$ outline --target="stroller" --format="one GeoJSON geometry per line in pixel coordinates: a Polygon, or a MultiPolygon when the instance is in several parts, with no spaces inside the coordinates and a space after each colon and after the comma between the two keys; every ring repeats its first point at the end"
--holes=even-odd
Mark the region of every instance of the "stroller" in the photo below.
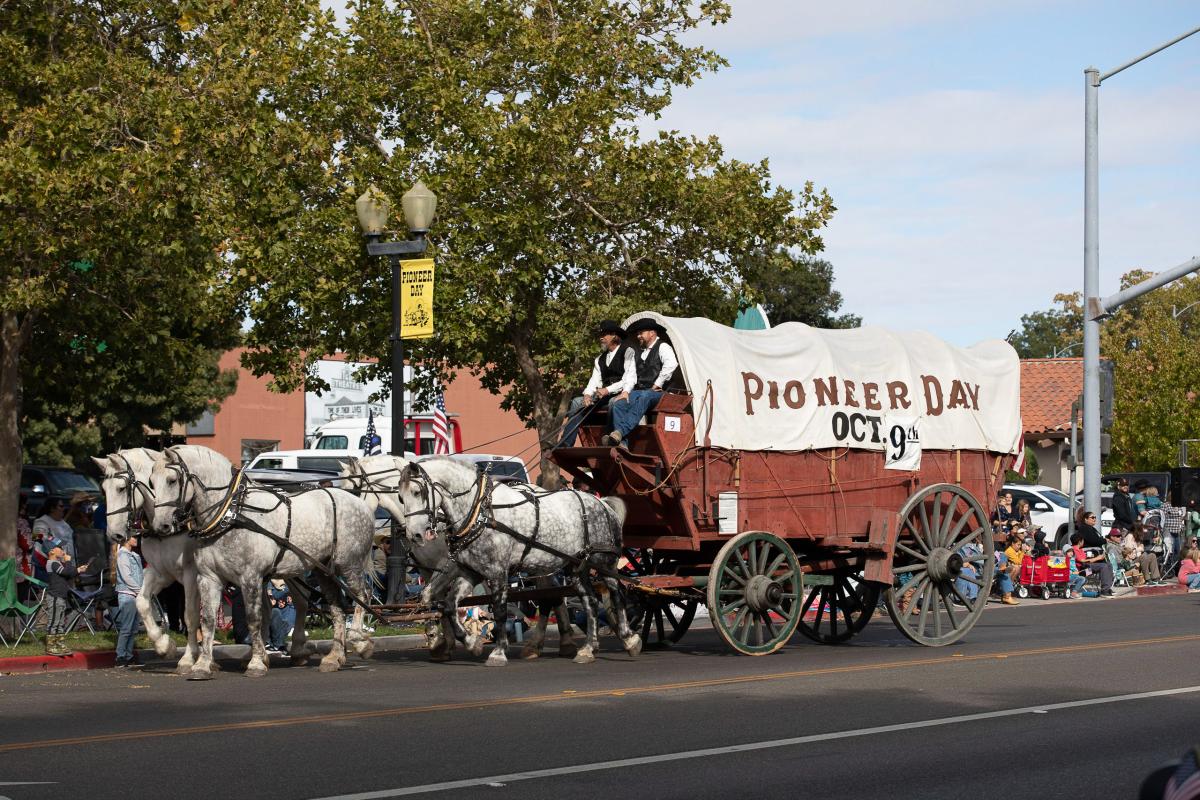
{"type": "Polygon", "coordinates": [[[1165,581],[1174,576],[1179,568],[1180,556],[1180,537],[1174,532],[1169,531],[1167,509],[1162,508],[1149,511],[1143,519],[1146,536],[1145,541],[1147,550],[1155,555],[1159,562],[1161,579],[1165,581]]]}

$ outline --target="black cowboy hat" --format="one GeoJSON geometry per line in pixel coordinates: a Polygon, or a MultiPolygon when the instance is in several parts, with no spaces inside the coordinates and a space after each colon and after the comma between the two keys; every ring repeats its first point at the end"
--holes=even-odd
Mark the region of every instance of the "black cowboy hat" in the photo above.
{"type": "Polygon", "coordinates": [[[661,336],[665,336],[666,332],[665,328],[657,323],[651,318],[645,317],[634,321],[628,326],[627,331],[629,335],[634,335],[642,331],[649,330],[654,330],[661,336]]]}
{"type": "Polygon", "coordinates": [[[626,330],[621,327],[616,321],[606,319],[600,321],[595,327],[594,335],[598,336],[604,334],[608,334],[615,335],[623,339],[627,336],[626,330]]]}

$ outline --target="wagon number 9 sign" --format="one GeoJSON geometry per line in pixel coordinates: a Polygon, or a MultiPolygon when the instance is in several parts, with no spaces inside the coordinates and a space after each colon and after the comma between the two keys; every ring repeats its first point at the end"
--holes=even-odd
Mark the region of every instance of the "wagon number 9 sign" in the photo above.
{"type": "Polygon", "coordinates": [[[915,471],[920,469],[921,459],[921,446],[918,429],[919,425],[919,418],[909,417],[887,416],[885,420],[885,469],[915,471]]]}

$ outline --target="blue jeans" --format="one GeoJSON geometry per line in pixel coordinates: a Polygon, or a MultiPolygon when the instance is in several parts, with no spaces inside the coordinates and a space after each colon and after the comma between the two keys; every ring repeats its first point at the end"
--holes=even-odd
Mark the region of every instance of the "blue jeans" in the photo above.
{"type": "Polygon", "coordinates": [[[1081,592],[1086,582],[1086,577],[1077,573],[1070,577],[1070,588],[1073,594],[1077,594],[1081,592]]]}
{"type": "Polygon", "coordinates": [[[573,399],[569,406],[566,425],[563,430],[562,435],[556,447],[574,447],[579,427],[596,411],[607,406],[612,396],[607,394],[604,398],[594,398],[592,404],[584,408],[584,398],[580,396],[573,399]]]}
{"type": "Polygon", "coordinates": [[[614,401],[610,407],[613,429],[621,435],[622,441],[637,426],[644,415],[656,406],[663,393],[652,389],[636,389],[631,391],[627,399],[614,401]]]}
{"type": "MultiPolygon", "coordinates": [[[[960,595],[967,600],[973,601],[977,598],[979,591],[979,587],[959,577],[955,582],[955,587],[960,595]]],[[[964,565],[963,574],[968,575],[973,579],[978,580],[978,572],[970,565],[964,565]]]]}
{"type": "Polygon", "coordinates": [[[1186,584],[1189,590],[1194,589],[1200,589],[1200,572],[1189,576],[1186,584]]]}
{"type": "Polygon", "coordinates": [[[127,660],[133,658],[135,638],[139,629],[140,618],[137,612],[135,598],[131,596],[122,594],[119,598],[119,605],[116,620],[116,627],[118,631],[118,636],[116,648],[116,655],[118,659],[127,660]]]}
{"type": "Polygon", "coordinates": [[[296,610],[293,605],[282,609],[276,607],[272,608],[269,632],[270,644],[281,650],[285,648],[287,635],[294,626],[296,618],[296,610]]]}

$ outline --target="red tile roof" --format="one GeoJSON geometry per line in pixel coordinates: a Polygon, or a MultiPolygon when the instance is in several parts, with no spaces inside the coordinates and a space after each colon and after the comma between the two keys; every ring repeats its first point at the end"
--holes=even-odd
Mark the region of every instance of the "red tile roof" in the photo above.
{"type": "Polygon", "coordinates": [[[1025,434],[1042,434],[1070,430],[1071,405],[1082,391],[1083,377],[1083,358],[1078,358],[1021,359],[1021,415],[1025,434]]]}

